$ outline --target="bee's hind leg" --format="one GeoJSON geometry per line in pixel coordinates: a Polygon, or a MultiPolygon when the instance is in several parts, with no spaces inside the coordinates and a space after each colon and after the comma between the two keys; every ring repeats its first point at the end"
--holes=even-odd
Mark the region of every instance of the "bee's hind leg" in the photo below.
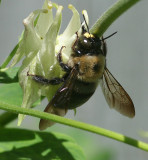
{"type": "Polygon", "coordinates": [[[46,85],[50,84],[53,85],[57,85],[65,81],[65,76],[62,78],[60,78],[56,77],[58,78],[47,79],[41,76],[37,75],[29,74],[29,70],[27,73],[27,76],[32,76],[32,79],[39,83],[45,84],[46,85]]]}
{"type": "Polygon", "coordinates": [[[62,78],[60,78],[56,77],[51,79],[47,79],[39,75],[37,75],[29,74],[29,71],[27,72],[27,76],[32,76],[33,80],[34,80],[39,83],[46,84],[44,85],[48,84],[46,85],[50,84],[53,85],[57,85],[63,82],[64,82],[68,75],[68,72],[69,74],[71,70],[71,66],[70,68],[67,64],[64,64],[62,60],[62,54],[61,56],[62,49],[66,46],[62,46],[57,56],[57,59],[61,67],[66,73],[62,78]]]}

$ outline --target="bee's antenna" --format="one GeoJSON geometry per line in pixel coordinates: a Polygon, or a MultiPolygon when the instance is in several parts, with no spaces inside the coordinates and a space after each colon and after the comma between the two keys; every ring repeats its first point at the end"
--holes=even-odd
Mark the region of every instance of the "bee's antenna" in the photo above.
{"type": "Polygon", "coordinates": [[[83,18],[85,22],[88,32],[89,33],[90,33],[89,30],[88,23],[87,25],[86,19],[83,12],[82,11],[83,18]]]}
{"type": "Polygon", "coordinates": [[[115,34],[117,33],[117,31],[108,36],[102,39],[103,41],[109,38],[115,34]]]}

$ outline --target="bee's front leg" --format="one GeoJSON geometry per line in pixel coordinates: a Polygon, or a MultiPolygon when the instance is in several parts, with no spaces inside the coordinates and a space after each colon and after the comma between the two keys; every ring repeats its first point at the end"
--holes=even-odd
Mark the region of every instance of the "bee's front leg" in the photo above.
{"type": "Polygon", "coordinates": [[[57,56],[57,59],[61,67],[65,72],[69,73],[71,71],[71,67],[70,67],[62,61],[62,51],[65,46],[62,46],[57,56]]]}

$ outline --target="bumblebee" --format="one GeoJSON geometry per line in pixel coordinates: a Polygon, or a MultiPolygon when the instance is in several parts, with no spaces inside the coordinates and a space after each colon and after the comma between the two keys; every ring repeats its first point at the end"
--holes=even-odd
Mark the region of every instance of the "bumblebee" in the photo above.
{"type": "MultiPolygon", "coordinates": [[[[106,45],[105,40],[106,39],[113,35],[113,34],[108,37],[104,38],[100,38],[92,34],[90,34],[88,26],[84,16],[85,25],[82,25],[82,32],[79,36],[77,31],[76,33],[77,37],[75,41],[72,46],[72,53],[66,65],[62,59],[62,51],[65,46],[61,47],[61,48],[57,57],[58,62],[65,74],[61,79],[57,77],[52,79],[47,79],[41,76],[28,74],[28,76],[32,76],[35,81],[39,82],[44,84],[55,85],[61,84],[61,87],[57,90],[55,94],[47,106],[44,111],[50,113],[58,115],[63,116],[65,115],[68,109],[74,109],[80,106],[86,102],[94,93],[99,83],[100,83],[103,93],[108,104],[112,108],[113,108],[122,114],[131,118],[135,116],[135,111],[133,103],[131,99],[127,93],[106,67],[106,59],[107,49],[106,45]]],[[[43,130],[50,126],[54,124],[54,122],[46,120],[40,119],[39,130],[43,130]]]]}

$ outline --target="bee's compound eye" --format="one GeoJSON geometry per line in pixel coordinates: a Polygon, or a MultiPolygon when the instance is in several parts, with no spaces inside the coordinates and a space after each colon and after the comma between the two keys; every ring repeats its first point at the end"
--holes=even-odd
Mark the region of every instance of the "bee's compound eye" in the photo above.
{"type": "Polygon", "coordinates": [[[86,38],[88,37],[82,36],[80,39],[81,45],[86,48],[90,48],[91,47],[91,43],[90,39],[86,38]]]}
{"type": "Polygon", "coordinates": [[[83,43],[87,44],[88,43],[88,39],[86,38],[84,38],[83,41],[83,43]]]}
{"type": "Polygon", "coordinates": [[[99,71],[99,66],[100,68],[99,64],[94,64],[93,69],[94,73],[95,72],[99,71]]]}

